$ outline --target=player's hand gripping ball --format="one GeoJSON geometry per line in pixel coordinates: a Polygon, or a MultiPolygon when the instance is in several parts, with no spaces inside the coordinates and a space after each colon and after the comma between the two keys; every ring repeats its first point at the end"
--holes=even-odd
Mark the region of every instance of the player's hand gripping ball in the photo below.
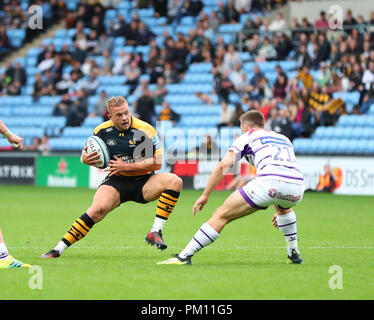
{"type": "Polygon", "coordinates": [[[98,168],[106,168],[110,160],[110,156],[109,151],[104,141],[100,138],[96,136],[92,136],[87,139],[86,143],[87,149],[87,154],[92,154],[90,153],[96,152],[99,157],[99,159],[94,166],[98,168]]]}

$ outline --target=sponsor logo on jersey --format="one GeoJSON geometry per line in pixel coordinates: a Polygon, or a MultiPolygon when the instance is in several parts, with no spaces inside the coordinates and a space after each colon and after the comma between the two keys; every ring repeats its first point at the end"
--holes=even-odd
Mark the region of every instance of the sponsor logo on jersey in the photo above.
{"type": "Polygon", "coordinates": [[[107,143],[109,146],[113,146],[117,144],[117,142],[116,141],[112,139],[108,139],[107,142],[107,143]]]}
{"type": "Polygon", "coordinates": [[[276,137],[271,136],[267,136],[265,137],[260,137],[261,144],[277,144],[289,146],[291,147],[290,143],[289,143],[284,139],[276,137]]]}
{"type": "Polygon", "coordinates": [[[107,127],[106,132],[110,132],[114,130],[113,129],[112,127],[109,128],[108,129],[107,127]]]}

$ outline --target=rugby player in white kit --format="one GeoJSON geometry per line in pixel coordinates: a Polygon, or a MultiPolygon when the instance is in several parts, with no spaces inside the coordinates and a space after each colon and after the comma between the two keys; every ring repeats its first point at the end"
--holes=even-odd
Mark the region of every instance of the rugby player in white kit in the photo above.
{"type": "Polygon", "coordinates": [[[234,141],[228,152],[213,171],[210,177],[206,188],[201,196],[195,203],[193,207],[193,215],[201,211],[207,202],[210,194],[222,179],[225,173],[235,162],[243,158],[255,166],[256,170],[256,177],[238,190],[232,193],[214,213],[208,221],[203,224],[185,248],[172,258],[157,264],[191,264],[191,257],[203,248],[216,240],[225,226],[232,221],[250,214],[258,210],[264,210],[270,205],[275,205],[276,213],[272,220],[273,225],[281,231],[286,239],[288,258],[289,263],[298,264],[302,263],[297,243],[297,234],[296,217],[292,208],[302,200],[305,187],[303,176],[298,167],[291,141],[285,136],[272,131],[264,130],[264,117],[260,112],[252,110],[242,115],[240,119],[242,135],[234,141]]]}

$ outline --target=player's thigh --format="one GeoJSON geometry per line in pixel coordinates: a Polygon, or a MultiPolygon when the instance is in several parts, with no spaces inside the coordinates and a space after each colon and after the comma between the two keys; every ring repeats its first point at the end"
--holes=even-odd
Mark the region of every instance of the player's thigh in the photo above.
{"type": "Polygon", "coordinates": [[[96,192],[94,197],[93,202],[89,209],[88,208],[87,213],[90,217],[91,215],[96,216],[104,216],[112,210],[120,205],[120,193],[114,187],[107,185],[101,185],[96,192]]]}
{"type": "Polygon", "coordinates": [[[170,189],[176,191],[180,191],[183,185],[182,179],[176,175],[172,173],[160,173],[151,176],[145,184],[142,189],[144,199],[148,202],[153,201],[159,198],[162,192],[166,190],[166,189],[170,189]]]}
{"type": "Polygon", "coordinates": [[[208,223],[219,220],[223,223],[228,223],[234,220],[245,216],[254,212],[258,210],[258,209],[251,206],[247,202],[240,193],[239,191],[235,191],[229,196],[219,208],[217,208],[210,220],[209,219],[208,223]]]}

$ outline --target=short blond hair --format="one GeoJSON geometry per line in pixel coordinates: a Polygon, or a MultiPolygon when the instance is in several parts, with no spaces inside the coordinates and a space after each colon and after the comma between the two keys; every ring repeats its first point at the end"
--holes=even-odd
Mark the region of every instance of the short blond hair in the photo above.
{"type": "Polygon", "coordinates": [[[110,108],[113,107],[120,106],[124,104],[126,104],[128,107],[128,103],[127,101],[124,97],[120,96],[115,96],[107,100],[107,109],[110,114],[111,112],[110,108]]]}
{"type": "Polygon", "coordinates": [[[241,123],[244,123],[252,127],[255,127],[264,128],[265,122],[265,121],[264,117],[262,113],[256,110],[251,110],[241,115],[239,119],[241,123]]]}

